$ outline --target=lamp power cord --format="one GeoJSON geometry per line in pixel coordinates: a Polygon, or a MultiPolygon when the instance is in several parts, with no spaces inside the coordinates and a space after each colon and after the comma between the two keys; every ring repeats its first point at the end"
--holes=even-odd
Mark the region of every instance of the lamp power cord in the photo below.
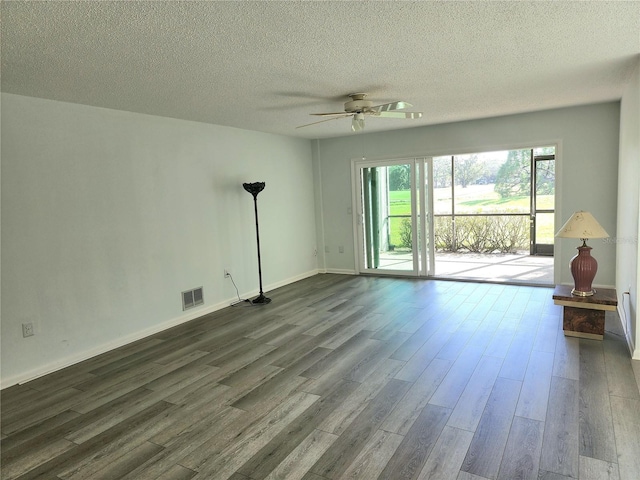
{"type": "Polygon", "coordinates": [[[236,291],[236,295],[238,299],[237,301],[232,303],[231,306],[236,306],[240,304],[247,303],[252,306],[254,306],[253,305],[249,299],[241,299],[239,295],[239,291],[231,273],[229,271],[227,274],[230,279],[236,291]]]}

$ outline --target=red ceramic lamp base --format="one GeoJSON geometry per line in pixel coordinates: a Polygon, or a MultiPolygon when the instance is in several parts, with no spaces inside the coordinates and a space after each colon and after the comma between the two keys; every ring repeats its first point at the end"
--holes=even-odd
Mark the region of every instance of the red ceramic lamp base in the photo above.
{"type": "Polygon", "coordinates": [[[574,279],[575,288],[571,292],[573,295],[586,297],[594,295],[595,292],[592,288],[592,283],[597,271],[597,260],[590,255],[591,248],[585,244],[577,248],[579,253],[571,259],[570,266],[571,272],[574,279]]]}

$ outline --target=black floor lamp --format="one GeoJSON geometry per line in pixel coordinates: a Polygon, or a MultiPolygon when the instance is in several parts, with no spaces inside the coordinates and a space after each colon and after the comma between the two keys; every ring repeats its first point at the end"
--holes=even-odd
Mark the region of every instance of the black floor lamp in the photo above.
{"type": "Polygon", "coordinates": [[[256,182],[254,183],[243,183],[244,189],[252,195],[254,199],[255,220],[256,228],[258,262],[259,282],[260,291],[259,292],[259,296],[252,301],[253,304],[267,304],[271,302],[271,299],[264,296],[262,282],[261,258],[260,251],[259,225],[258,220],[257,196],[265,187],[265,182],[256,182]]]}

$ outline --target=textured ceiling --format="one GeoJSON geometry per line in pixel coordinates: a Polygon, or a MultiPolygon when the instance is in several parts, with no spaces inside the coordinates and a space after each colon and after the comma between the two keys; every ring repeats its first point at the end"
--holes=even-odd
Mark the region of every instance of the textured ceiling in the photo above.
{"type": "Polygon", "coordinates": [[[515,2],[331,2],[105,1],[2,1],[2,91],[12,93],[308,138],[350,135],[350,119],[341,119],[299,129],[294,127],[319,120],[308,113],[341,110],[347,93],[368,92],[375,104],[404,99],[425,115],[419,120],[367,118],[365,131],[380,131],[619,99],[640,53],[640,2],[515,2]]]}

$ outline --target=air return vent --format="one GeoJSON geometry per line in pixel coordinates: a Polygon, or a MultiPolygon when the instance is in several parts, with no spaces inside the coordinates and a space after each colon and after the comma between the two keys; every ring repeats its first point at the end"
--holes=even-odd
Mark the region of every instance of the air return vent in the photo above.
{"type": "Polygon", "coordinates": [[[200,305],[204,304],[203,293],[203,287],[199,287],[194,289],[182,292],[183,311],[194,307],[200,305]]]}

